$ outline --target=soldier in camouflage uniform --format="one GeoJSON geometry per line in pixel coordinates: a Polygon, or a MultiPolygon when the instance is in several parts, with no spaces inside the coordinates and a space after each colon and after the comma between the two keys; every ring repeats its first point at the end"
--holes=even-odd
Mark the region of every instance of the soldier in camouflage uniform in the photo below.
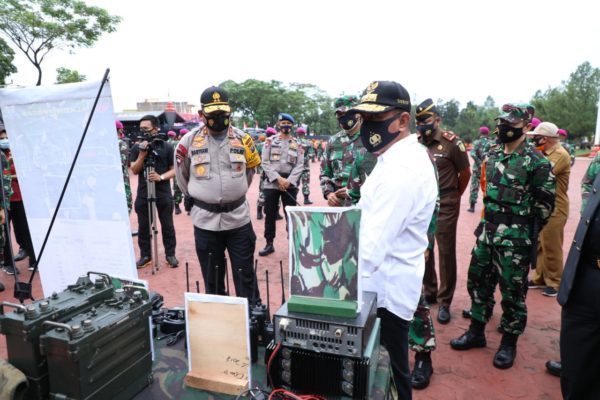
{"type": "Polygon", "coordinates": [[[570,165],[573,166],[575,162],[576,154],[576,150],[574,145],[567,143],[567,139],[568,135],[567,131],[564,129],[559,129],[558,132],[559,137],[563,140],[562,145],[569,154],[570,156],[570,165]]]}
{"type": "Polygon", "coordinates": [[[309,199],[310,193],[310,167],[308,154],[312,146],[311,142],[306,138],[306,130],[302,127],[298,127],[296,130],[297,136],[297,140],[299,144],[304,150],[305,157],[304,158],[304,168],[301,177],[302,188],[302,192],[304,196],[304,203],[306,206],[314,203],[309,199]]]}
{"type": "Polygon", "coordinates": [[[364,148],[359,136],[361,121],[359,114],[348,114],[347,111],[359,100],[354,96],[344,96],[337,99],[334,104],[336,117],[342,130],[329,139],[321,164],[320,183],[324,198],[327,200],[329,206],[342,206],[346,201],[348,179],[356,153],[362,148],[364,148]]]}
{"type": "MultiPolygon", "coordinates": [[[[423,290],[418,305],[409,327],[409,348],[415,352],[415,367],[411,375],[411,384],[414,389],[425,389],[428,385],[433,371],[431,357],[431,353],[436,347],[435,332],[433,322],[430,313],[430,307],[425,298],[423,290]]],[[[344,205],[356,205],[360,199],[360,188],[377,163],[377,158],[363,148],[357,152],[351,168],[347,186],[348,202],[344,205]]],[[[429,244],[426,254],[426,258],[433,256],[432,252],[439,208],[439,196],[436,206],[428,231],[429,244]]]]}
{"type": "Polygon", "coordinates": [[[466,211],[474,213],[479,191],[480,185],[481,169],[481,165],[490,146],[489,137],[489,129],[486,125],[479,128],[480,138],[476,140],[470,153],[473,160],[470,194],[470,208],[466,211]]]}
{"type": "Polygon", "coordinates": [[[129,147],[123,138],[124,137],[123,124],[117,120],[116,123],[116,127],[118,135],[118,142],[121,159],[122,166],[122,170],[124,185],[125,192],[127,204],[129,214],[131,213],[133,201],[132,200],[132,193],[130,184],[129,169],[129,147]]]}
{"type": "Polygon", "coordinates": [[[585,174],[582,179],[581,184],[582,197],[581,206],[580,212],[583,213],[590,195],[593,191],[593,182],[596,177],[600,172],[600,152],[598,152],[588,168],[585,174]]]}
{"type": "MultiPolygon", "coordinates": [[[[10,200],[12,195],[11,176],[8,161],[3,151],[0,151],[0,164],[2,171],[2,190],[0,193],[0,249],[4,249],[8,225],[7,222],[10,200]]],[[[0,121],[0,133],[5,133],[6,131],[3,124],[0,121]]],[[[0,282],[0,292],[5,290],[4,285],[0,282]]],[[[4,257],[0,257],[1,260],[4,257]]]]}
{"type": "Polygon", "coordinates": [[[543,227],[553,212],[555,199],[555,179],[551,172],[550,162],[527,142],[524,135],[530,128],[534,110],[532,106],[525,104],[507,104],[502,107],[503,112],[498,118],[498,138],[504,145],[491,149],[484,167],[486,184],[484,203],[484,216],[475,232],[477,238],[468,272],[467,286],[471,299],[471,323],[469,329],[458,338],[451,341],[451,347],[457,351],[487,346],[484,329],[491,315],[495,301],[493,296],[496,284],[500,286],[503,313],[501,323],[503,334],[500,346],[494,357],[493,363],[496,368],[504,369],[512,367],[516,354],[518,337],[525,329],[527,317],[525,300],[527,289],[527,278],[534,239],[531,235],[531,228],[535,222],[543,227]]]}

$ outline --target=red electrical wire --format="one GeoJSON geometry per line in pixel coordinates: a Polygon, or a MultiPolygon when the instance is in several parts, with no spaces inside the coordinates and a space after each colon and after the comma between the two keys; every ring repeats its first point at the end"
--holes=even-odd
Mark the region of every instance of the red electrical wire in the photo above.
{"type": "Polygon", "coordinates": [[[271,365],[272,361],[279,350],[281,346],[281,342],[279,342],[276,346],[273,352],[269,358],[267,365],[267,374],[268,382],[273,389],[275,389],[271,376],[271,365]]]}
{"type": "Polygon", "coordinates": [[[314,395],[298,395],[284,389],[277,389],[273,390],[269,396],[269,400],[326,400],[325,398],[320,396],[314,395]]]}

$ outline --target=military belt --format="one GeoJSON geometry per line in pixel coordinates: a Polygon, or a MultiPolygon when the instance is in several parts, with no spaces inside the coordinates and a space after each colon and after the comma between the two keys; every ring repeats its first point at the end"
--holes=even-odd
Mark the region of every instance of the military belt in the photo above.
{"type": "Polygon", "coordinates": [[[484,217],[486,221],[496,225],[501,224],[510,225],[514,224],[521,225],[527,225],[531,222],[531,218],[526,216],[511,215],[507,214],[498,213],[494,213],[487,211],[484,212],[484,217]]]}
{"type": "Polygon", "coordinates": [[[230,212],[236,209],[245,203],[246,197],[242,196],[241,198],[232,202],[221,204],[215,204],[207,203],[197,199],[193,200],[194,205],[207,211],[215,213],[223,213],[230,212]]]}

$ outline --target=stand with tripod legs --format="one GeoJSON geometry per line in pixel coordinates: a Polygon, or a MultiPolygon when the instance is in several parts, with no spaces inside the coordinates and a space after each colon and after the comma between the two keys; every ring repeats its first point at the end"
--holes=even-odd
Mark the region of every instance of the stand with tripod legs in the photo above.
{"type": "Polygon", "coordinates": [[[149,180],[150,173],[155,171],[153,164],[149,161],[145,167],[145,172],[147,187],[149,225],[151,250],[152,264],[152,272],[153,276],[159,269],[157,239],[158,231],[157,224],[156,193],[156,189],[155,182],[149,180]]]}

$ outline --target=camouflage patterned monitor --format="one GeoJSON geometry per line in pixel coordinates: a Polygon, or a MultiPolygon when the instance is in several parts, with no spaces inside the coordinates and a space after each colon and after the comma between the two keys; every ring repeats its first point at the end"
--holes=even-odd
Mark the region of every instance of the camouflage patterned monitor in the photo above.
{"type": "MultiPolygon", "coordinates": [[[[322,308],[332,307],[336,309],[350,307],[356,312],[360,303],[360,276],[358,272],[358,243],[360,223],[360,209],[353,207],[322,208],[318,207],[287,207],[289,220],[290,248],[289,260],[290,264],[290,307],[296,311],[333,314],[322,308]],[[299,310],[293,303],[302,302],[299,310]]],[[[340,315],[334,310],[334,314],[340,315]]]]}

